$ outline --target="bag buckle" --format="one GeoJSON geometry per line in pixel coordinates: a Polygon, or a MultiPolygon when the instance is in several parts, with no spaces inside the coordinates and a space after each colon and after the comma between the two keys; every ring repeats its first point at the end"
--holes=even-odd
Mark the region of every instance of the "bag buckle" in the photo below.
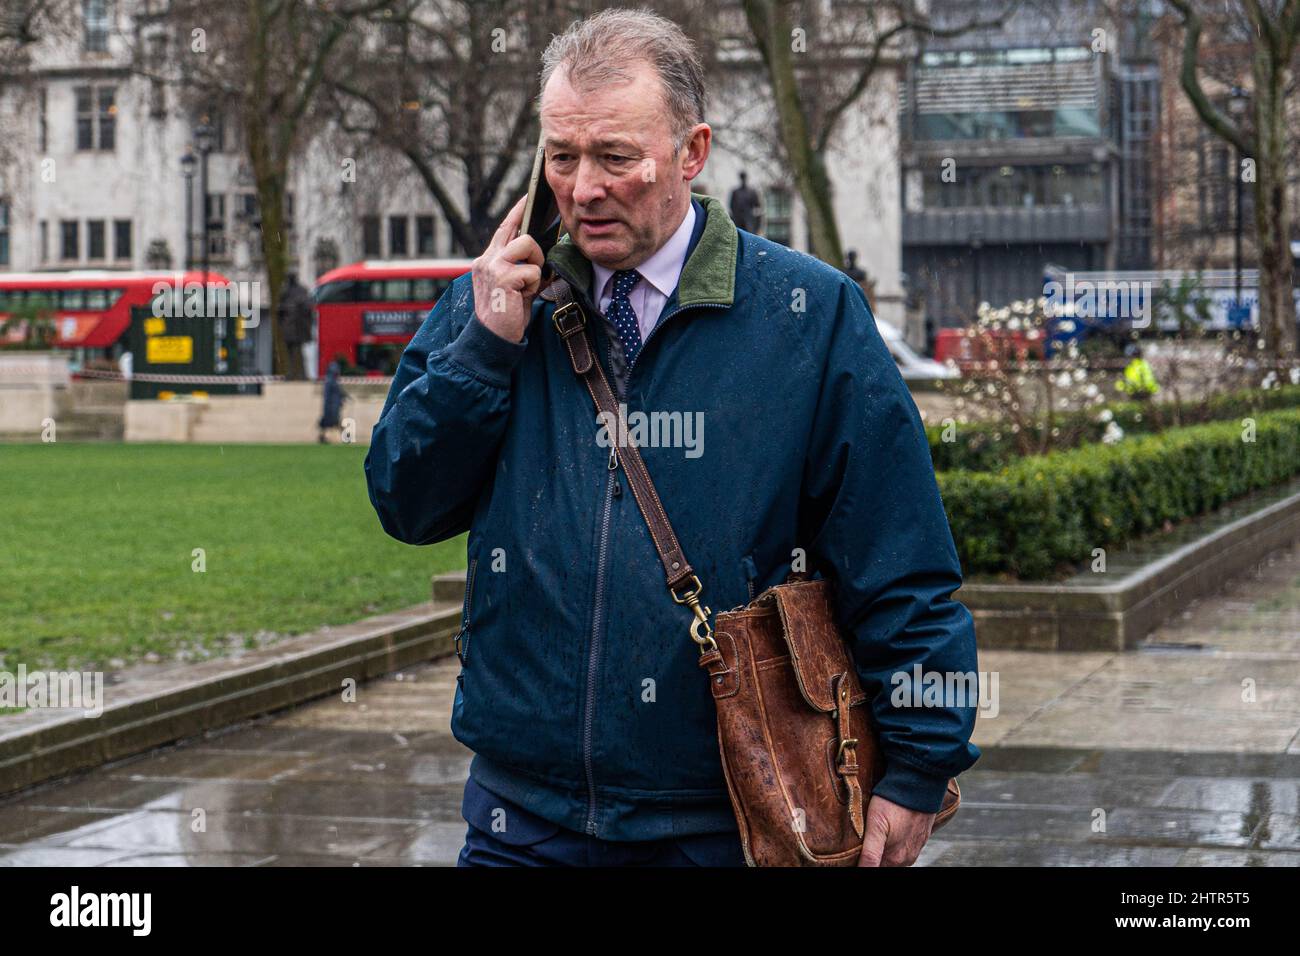
{"type": "Polygon", "coordinates": [[[585,325],[585,316],[577,302],[571,301],[555,309],[552,316],[553,323],[558,333],[565,338],[581,330],[585,325]],[[576,321],[567,326],[563,317],[570,311],[576,312],[576,321]]]}
{"type": "Polygon", "coordinates": [[[712,613],[710,608],[700,605],[699,596],[702,591],[702,584],[697,575],[692,574],[689,581],[693,583],[693,589],[681,595],[678,594],[676,588],[670,588],[670,593],[675,603],[687,605],[693,611],[694,619],[690,627],[691,638],[700,646],[701,655],[710,650],[717,651],[717,645],[713,638],[713,629],[707,617],[712,613]]]}

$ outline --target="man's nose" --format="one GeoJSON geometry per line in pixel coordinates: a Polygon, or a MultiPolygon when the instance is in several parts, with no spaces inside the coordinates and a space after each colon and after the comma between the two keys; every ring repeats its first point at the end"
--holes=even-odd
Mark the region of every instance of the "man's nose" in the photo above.
{"type": "Polygon", "coordinates": [[[573,193],[574,202],[581,206],[586,206],[603,199],[606,194],[604,171],[600,168],[600,164],[589,158],[583,157],[579,162],[573,193]]]}

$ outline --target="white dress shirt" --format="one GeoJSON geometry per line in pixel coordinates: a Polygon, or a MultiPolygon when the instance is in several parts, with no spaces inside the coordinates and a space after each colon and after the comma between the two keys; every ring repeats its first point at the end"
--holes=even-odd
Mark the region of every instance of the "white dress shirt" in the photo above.
{"type": "MultiPolygon", "coordinates": [[[[685,260],[696,218],[694,203],[690,203],[683,221],[677,229],[661,247],[636,268],[641,276],[629,294],[629,300],[638,320],[638,326],[643,343],[657,323],[664,306],[678,283],[685,260]]],[[[613,293],[613,271],[593,262],[594,286],[598,290],[597,303],[601,313],[607,312],[613,293]]]]}

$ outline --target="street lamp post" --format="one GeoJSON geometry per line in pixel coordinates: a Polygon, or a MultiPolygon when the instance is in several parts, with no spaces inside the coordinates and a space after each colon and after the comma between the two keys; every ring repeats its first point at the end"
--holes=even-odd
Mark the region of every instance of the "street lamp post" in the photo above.
{"type": "Polygon", "coordinates": [[[980,253],[983,243],[981,230],[976,229],[970,234],[969,243],[972,254],[973,288],[974,294],[974,309],[977,316],[981,298],[980,277],[980,253]]]}
{"type": "Polygon", "coordinates": [[[192,250],[193,230],[192,226],[193,208],[193,179],[195,172],[196,160],[192,149],[187,148],[181,159],[181,172],[185,182],[185,222],[184,267],[188,272],[192,265],[192,250]]]}
{"type": "MultiPolygon", "coordinates": [[[[1243,227],[1241,151],[1234,143],[1235,166],[1234,170],[1235,196],[1235,236],[1234,240],[1235,258],[1235,295],[1234,300],[1235,324],[1246,324],[1241,314],[1242,302],[1242,243],[1243,227]]],[[[1241,86],[1233,86],[1229,96],[1229,110],[1233,115],[1240,130],[1246,111],[1248,94],[1241,86]]]]}
{"type": "Polygon", "coordinates": [[[202,268],[204,296],[205,304],[207,299],[210,249],[209,234],[208,189],[208,157],[214,145],[214,130],[207,122],[206,115],[201,123],[194,131],[194,141],[201,157],[200,168],[200,191],[202,198],[202,268]]]}

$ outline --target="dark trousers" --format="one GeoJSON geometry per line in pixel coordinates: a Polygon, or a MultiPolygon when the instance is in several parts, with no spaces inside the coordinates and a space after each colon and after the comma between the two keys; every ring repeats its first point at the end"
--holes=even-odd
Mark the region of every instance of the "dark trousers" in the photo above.
{"type": "Polygon", "coordinates": [[[608,841],[567,829],[538,816],[488,790],[470,778],[465,789],[461,813],[469,824],[465,843],[458,857],[457,866],[745,866],[738,831],[641,841],[608,841]]]}

